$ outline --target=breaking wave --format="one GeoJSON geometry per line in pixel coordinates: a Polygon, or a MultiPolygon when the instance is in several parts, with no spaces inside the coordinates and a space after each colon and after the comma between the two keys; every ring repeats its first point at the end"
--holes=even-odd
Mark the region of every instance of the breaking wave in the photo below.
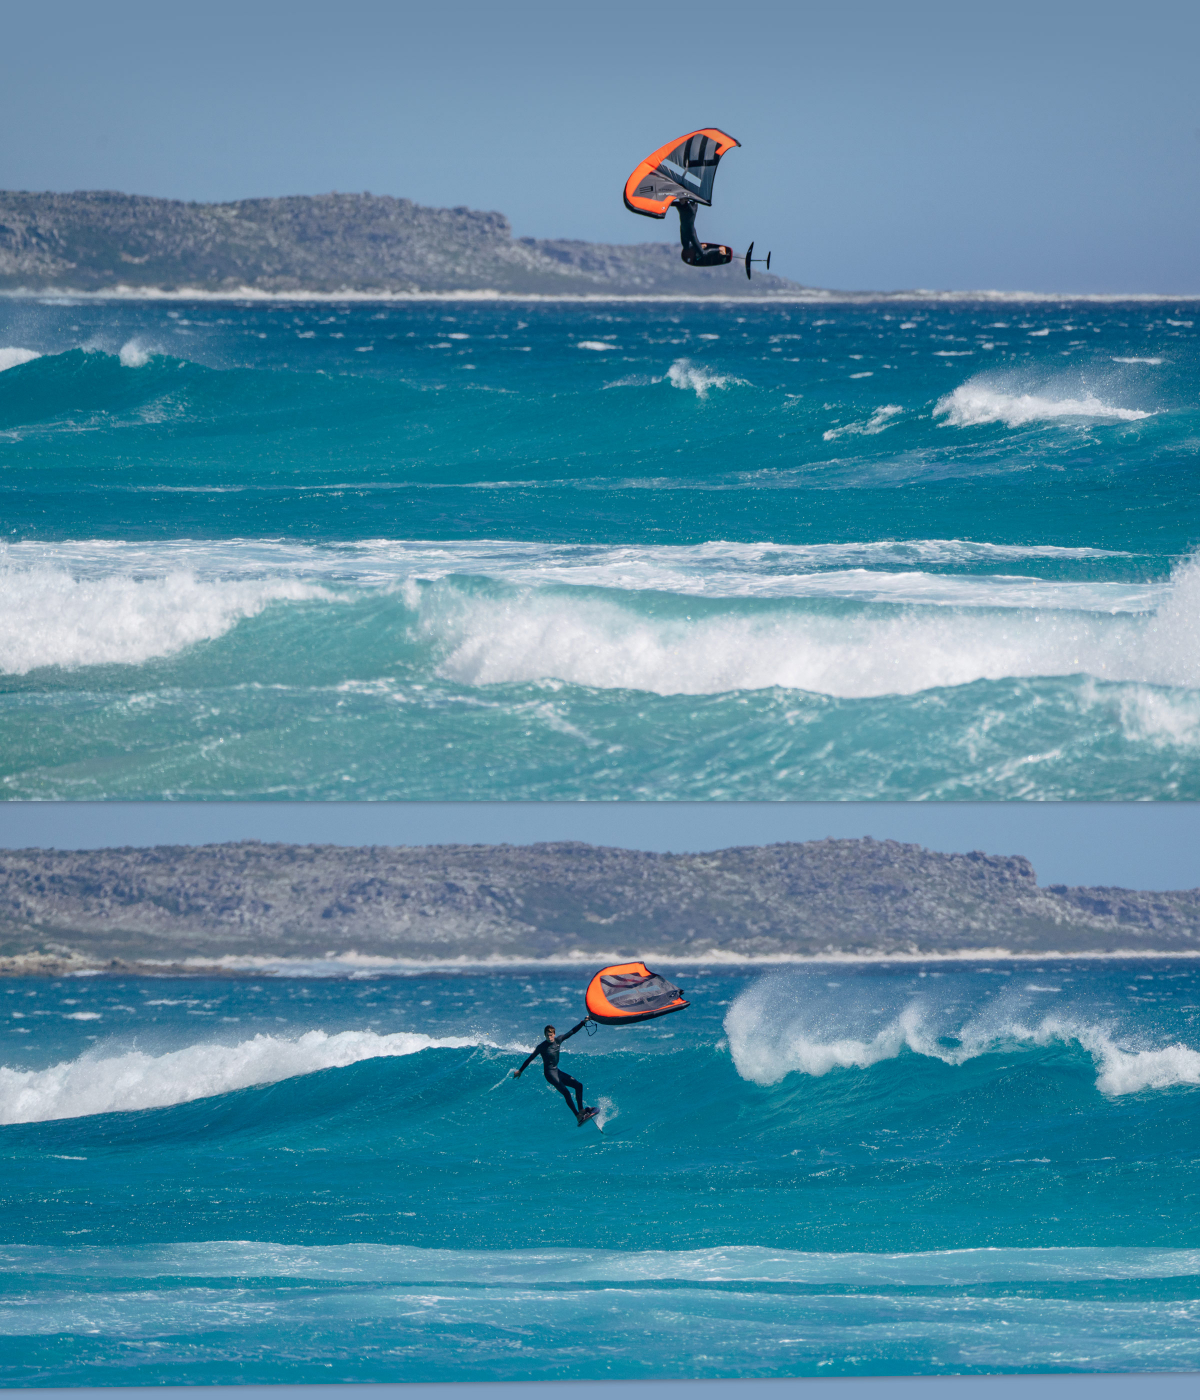
{"type": "Polygon", "coordinates": [[[1152,411],[1125,408],[1106,402],[1090,391],[1082,397],[1057,397],[1047,393],[1011,392],[978,378],[969,381],[938,400],[934,409],[935,417],[944,416],[950,426],[966,427],[997,423],[1013,428],[1037,422],[1071,419],[1105,422],[1133,422],[1153,416],[1152,411]]]}
{"type": "Polygon", "coordinates": [[[552,679],[589,687],[640,690],[663,694],[703,694],[782,687],[848,698],[915,692],[987,679],[1085,674],[1099,679],[1188,687],[1200,687],[1200,564],[1190,563],[1176,572],[1172,588],[1157,611],[1143,615],[1113,615],[1035,609],[964,612],[957,609],[900,609],[888,614],[809,609],[729,610],[658,617],[611,600],[521,589],[505,597],[466,594],[447,584],[408,590],[407,601],[418,611],[420,630],[443,650],[439,673],[462,684],[479,685],[552,679]]]}
{"type": "MultiPolygon", "coordinates": [[[[957,1067],[982,1056],[1023,1048],[1075,1044],[1091,1056],[1095,1069],[1097,1090],[1112,1098],[1145,1090],[1200,1085],[1200,1051],[1179,1043],[1154,1048],[1122,1044],[1113,1030],[1088,1017],[1066,1014],[1028,1015],[1030,1008],[1009,995],[970,1014],[965,1022],[930,999],[911,999],[880,1021],[880,1009],[822,1003],[817,1007],[806,1002],[807,985],[780,975],[767,978],[740,994],[726,1015],[725,1026],[734,1063],[741,1078],[766,1086],[777,1084],[793,1072],[819,1078],[836,1069],[866,1069],[907,1052],[957,1067]]],[[[1056,988],[1029,987],[1032,993],[1060,990],[1056,988]]]]}
{"type": "Polygon", "coordinates": [[[476,1047],[490,1042],[470,1037],[434,1037],[410,1031],[384,1035],[369,1031],[349,1031],[331,1034],[314,1029],[293,1040],[261,1034],[233,1046],[200,1044],[155,1056],[137,1050],[111,1056],[96,1051],[46,1069],[25,1071],[0,1066],[0,1124],[28,1123],[171,1106],[382,1057],[408,1056],[427,1049],[476,1047]]]}
{"type": "Polygon", "coordinates": [[[694,364],[687,358],[680,358],[673,362],[668,371],[667,377],[672,386],[678,389],[694,391],[701,400],[713,389],[723,389],[731,385],[744,385],[747,381],[732,375],[719,373],[707,367],[694,364]]]}
{"type": "Polygon", "coordinates": [[[0,372],[7,370],[32,361],[41,358],[40,352],[15,346],[5,347],[0,346],[0,372]]]}
{"type": "Polygon", "coordinates": [[[60,567],[16,567],[0,565],[0,593],[6,604],[0,612],[0,672],[19,675],[47,665],[67,668],[103,664],[139,664],[155,657],[170,655],[196,643],[221,636],[242,619],[254,616],[275,601],[297,601],[330,596],[324,589],[292,579],[203,581],[186,570],[147,580],[124,575],[82,579],[60,567]]]}

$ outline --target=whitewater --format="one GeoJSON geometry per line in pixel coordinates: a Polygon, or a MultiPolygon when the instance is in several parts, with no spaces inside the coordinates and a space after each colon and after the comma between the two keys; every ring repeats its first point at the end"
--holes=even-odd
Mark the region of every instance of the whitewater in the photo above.
{"type": "Polygon", "coordinates": [[[1196,799],[1200,792],[1200,526],[1193,483],[1200,437],[1196,308],[1189,304],[1065,302],[832,305],[134,301],[0,301],[0,492],[7,526],[0,553],[0,792],[22,799],[1196,799]]]}
{"type": "Polygon", "coordinates": [[[358,970],[351,976],[79,977],[0,980],[0,1382],[11,1386],[937,1374],[1067,1371],[1183,1372],[1200,1367],[1200,1245],[1190,1204],[1198,1190],[1195,1111],[1200,1084],[1200,971],[1170,960],[999,960],[789,967],[662,966],[690,998],[690,1010],[643,1026],[576,1035],[563,1059],[603,1111],[603,1134],[577,1126],[539,1076],[510,1078],[549,1020],[574,1023],[588,973],[564,968],[358,970]]]}

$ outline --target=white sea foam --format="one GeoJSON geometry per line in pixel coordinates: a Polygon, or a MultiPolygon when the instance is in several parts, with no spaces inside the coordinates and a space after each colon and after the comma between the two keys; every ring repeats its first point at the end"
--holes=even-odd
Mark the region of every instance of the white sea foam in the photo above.
{"type": "Polygon", "coordinates": [[[707,367],[694,364],[686,358],[679,358],[670,366],[667,377],[674,388],[693,391],[703,400],[711,389],[723,389],[731,385],[744,385],[746,381],[731,375],[722,375],[707,367]]]}
{"type": "Polygon", "coordinates": [[[1200,748],[1200,695],[1193,691],[1177,692],[1139,685],[1123,689],[1114,695],[1103,694],[1094,686],[1088,687],[1082,697],[1086,707],[1101,709],[1115,707],[1117,719],[1124,737],[1131,742],[1148,744],[1161,749],[1200,748]]]}
{"type": "Polygon", "coordinates": [[[1162,357],[1129,357],[1113,356],[1112,358],[1115,363],[1128,364],[1145,364],[1155,366],[1160,365],[1164,362],[1162,357]]]}
{"type": "Polygon", "coordinates": [[[823,433],[823,440],[830,441],[848,435],[876,435],[882,432],[894,422],[904,411],[900,405],[886,404],[875,409],[868,419],[829,429],[823,433]]]}
{"type": "Polygon", "coordinates": [[[453,587],[431,586],[419,596],[419,628],[442,652],[441,675],[471,685],[553,679],[590,687],[695,694],[780,687],[847,697],[910,693],[986,679],[1084,674],[1100,679],[1200,689],[1200,566],[1192,562],[1179,570],[1156,612],[1138,616],[993,608],[990,612],[910,607],[883,615],[795,608],[748,613],[741,609],[694,615],[653,616],[609,599],[521,589],[501,598],[462,593],[453,587]]]}
{"type": "MultiPolygon", "coordinates": [[[[334,1034],[314,1029],[293,1040],[261,1034],[235,1045],[199,1044],[155,1056],[137,1050],[113,1055],[98,1050],[42,1070],[19,1070],[0,1066],[0,1124],[37,1122],[175,1105],[382,1057],[405,1056],[434,1048],[464,1048],[492,1044],[478,1037],[435,1037],[407,1032],[384,1035],[369,1031],[346,1031],[334,1034]]],[[[528,1049],[520,1046],[494,1046],[512,1050],[528,1049]]]]}
{"type": "Polygon", "coordinates": [[[140,580],[127,574],[85,579],[54,565],[14,567],[11,553],[0,564],[0,672],[19,675],[42,666],[73,667],[102,664],[139,664],[153,657],[170,655],[196,643],[223,635],[240,620],[258,614],[271,603],[328,596],[326,590],[294,579],[202,581],[186,570],[140,580]]]}
{"type": "Polygon", "coordinates": [[[995,1282],[1052,1282],[1184,1278],[1200,1273],[1200,1250],[1126,1246],[990,1247],[904,1253],[814,1252],[753,1245],[738,1245],[689,1250],[651,1250],[547,1248],[458,1250],[371,1243],[304,1245],[220,1240],[139,1246],[0,1245],[0,1274],[68,1275],[74,1278],[288,1278],[353,1282],[515,1285],[594,1282],[635,1283],[646,1281],[848,1284],[883,1286],[957,1286],[995,1282]]]}
{"type": "MultiPolygon", "coordinates": [[[[0,551],[0,671],[23,672],[38,666],[138,662],[216,637],[273,603],[349,600],[366,590],[399,591],[447,678],[474,684],[554,678],[591,686],[683,694],[782,686],[846,697],[910,692],[987,678],[1078,674],[1155,686],[1200,687],[1200,564],[1184,564],[1166,585],[934,572],[939,564],[1103,557],[1104,551],[929,541],[800,546],[713,543],[688,547],[565,546],[482,541],[456,545],[382,540],[332,547],[252,540],[213,542],[15,544],[0,551]],[[793,607],[688,609],[691,598],[792,600],[793,607]],[[673,593],[683,606],[650,612],[628,593],[673,593]],[[488,575],[508,588],[483,590],[455,581],[453,575],[488,575]],[[820,602],[837,599],[894,606],[845,613],[820,602]]],[[[1172,732],[1193,732],[1193,709],[1147,695],[1120,722],[1170,741],[1172,732]]]]}
{"type": "Polygon", "coordinates": [[[599,352],[610,352],[621,349],[618,345],[602,341],[586,340],[588,341],[576,341],[576,348],[583,350],[599,352]]]}
{"type": "Polygon", "coordinates": [[[99,539],[48,543],[28,541],[2,545],[4,559],[43,562],[54,560],[74,570],[98,576],[118,570],[163,573],[183,569],[215,575],[250,574],[285,570],[306,576],[385,582],[412,574],[432,578],[457,573],[480,573],[509,578],[524,570],[519,581],[534,581],[568,568],[606,568],[644,561],[663,568],[745,572],[897,565],[950,566],[1029,560],[1067,561],[1131,557],[1124,552],[1086,546],[1004,544],[958,539],[889,539],[800,545],[716,540],[690,546],[581,545],[503,540],[442,541],[367,539],[320,546],[280,538],[227,540],[179,539],[137,543],[99,539]]]}
{"type": "MultiPolygon", "coordinates": [[[[99,291],[81,289],[0,289],[0,299],[31,300],[46,304],[98,301],[305,303],[477,303],[660,304],[695,303],[728,306],[731,298],[722,292],[714,295],[669,293],[622,294],[607,292],[540,294],[483,289],[418,292],[359,291],[355,289],[271,291],[245,285],[220,291],[184,286],[168,288],[121,284],[99,291]]],[[[787,304],[833,306],[919,303],[934,304],[981,303],[1023,305],[1107,305],[1131,303],[1153,306],[1200,300],[1196,293],[1181,292],[1173,294],[1137,292],[1082,294],[990,289],[962,290],[916,289],[888,293],[838,292],[807,288],[799,293],[738,296],[738,306],[787,304]]]]}
{"type": "Polygon", "coordinates": [[[0,347],[0,372],[13,368],[41,357],[40,353],[32,350],[19,347],[9,346],[11,347],[0,347]]]}
{"type": "Polygon", "coordinates": [[[793,1072],[820,1078],[835,1069],[865,1069],[908,1052],[958,1067],[983,1055],[1034,1046],[1074,1043],[1090,1055],[1096,1069],[1096,1089],[1109,1096],[1200,1084],[1200,1051],[1179,1043],[1156,1047],[1123,1044],[1111,1029],[1086,1016],[1057,1013],[1028,1016],[1029,1008],[1009,994],[964,1016],[953,1007],[949,1014],[929,999],[913,999],[890,1014],[813,998],[811,985],[776,973],[742,992],[728,1011],[724,1025],[735,1067],[742,1078],[767,1086],[779,1083],[793,1072]]]}
{"type": "Polygon", "coordinates": [[[147,576],[189,572],[204,580],[256,579],[282,576],[306,582],[391,588],[413,579],[436,580],[456,575],[481,575],[519,586],[562,584],[626,591],[656,591],[702,597],[878,596],[894,601],[944,602],[952,605],[1067,607],[1102,611],[1144,611],[1160,604],[1166,591],[1161,585],[1055,582],[996,574],[936,576],[930,570],[1037,561],[1061,562],[1122,557],[1116,552],[1083,547],[1027,546],[956,540],[891,540],[805,545],[713,541],[691,546],[613,546],[489,540],[453,542],[370,540],[324,546],[277,539],[225,541],[179,540],[140,544],[95,540],[57,543],[22,542],[0,547],[0,565],[55,565],[82,579],[104,579],[119,573],[147,576]]]}
{"type": "MultiPolygon", "coordinates": [[[[247,955],[228,955],[172,961],[141,959],[137,965],[146,972],[183,970],[193,976],[235,973],[271,978],[373,980],[387,976],[408,977],[433,971],[455,973],[485,969],[586,968],[605,961],[620,961],[624,954],[619,947],[601,951],[591,946],[553,957],[525,958],[495,954],[484,957],[463,956],[442,959],[392,958],[348,952],[328,954],[321,958],[282,958],[247,955]]],[[[1200,959],[1200,949],[1169,950],[1140,948],[1025,952],[994,946],[931,952],[780,954],[746,954],[719,949],[684,957],[670,950],[658,952],[652,946],[645,949],[645,961],[675,968],[747,967],[761,970],[786,967],[892,965],[914,967],[1011,963],[1018,967],[1025,963],[1068,962],[1097,963],[1146,960],[1184,962],[1200,959]]],[[[36,953],[0,958],[0,974],[92,978],[104,970],[77,953],[59,958],[52,954],[36,953]]]]}
{"type": "Polygon", "coordinates": [[[1035,422],[1062,420],[1088,420],[1102,422],[1124,422],[1141,420],[1153,415],[1151,411],[1127,408],[1106,402],[1092,392],[1085,392],[1082,397],[1060,395],[1051,390],[1017,392],[985,377],[976,377],[939,399],[934,410],[934,416],[944,416],[949,426],[968,427],[1000,422],[1011,428],[1035,422]]]}

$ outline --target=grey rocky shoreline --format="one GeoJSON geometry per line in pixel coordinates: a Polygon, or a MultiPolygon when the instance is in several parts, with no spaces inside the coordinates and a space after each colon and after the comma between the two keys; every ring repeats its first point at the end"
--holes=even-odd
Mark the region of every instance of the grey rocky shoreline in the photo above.
{"type": "Polygon", "coordinates": [[[536,296],[648,295],[731,298],[821,295],[784,278],[756,272],[752,283],[739,265],[695,270],[681,263],[678,243],[598,244],[575,240],[515,238],[505,215],[465,208],[437,209],[386,196],[338,193],[205,204],[100,191],[63,194],[0,191],[0,291],[15,293],[159,292],[398,295],[483,292],[536,296]]]}
{"type": "Polygon", "coordinates": [[[836,957],[1135,954],[1200,955],[1200,890],[1160,893],[1108,888],[1039,887],[1031,862],[1020,856],[937,853],[916,845],[866,838],[726,849],[702,854],[661,854],[567,842],[517,846],[346,847],[257,843],[68,851],[31,849],[0,853],[0,975],[57,975],[80,971],[213,973],[224,959],[305,960],[354,957],[428,963],[547,960],[636,956],[706,960],[836,957]]]}

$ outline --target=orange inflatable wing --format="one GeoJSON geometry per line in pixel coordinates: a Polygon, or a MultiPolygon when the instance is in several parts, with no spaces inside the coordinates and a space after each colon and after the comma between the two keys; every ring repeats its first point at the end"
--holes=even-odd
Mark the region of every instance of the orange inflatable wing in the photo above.
{"type": "Polygon", "coordinates": [[[676,200],[687,199],[711,206],[713,182],[720,157],[741,143],[715,127],[695,131],[662,146],[638,165],[624,185],[624,203],[634,213],[661,219],[676,200]]]}
{"type": "Polygon", "coordinates": [[[624,1025],[655,1018],[685,1008],[689,1005],[679,989],[662,977],[652,972],[640,961],[604,967],[591,979],[586,994],[586,1009],[591,1020],[610,1025],[624,1025]]]}

